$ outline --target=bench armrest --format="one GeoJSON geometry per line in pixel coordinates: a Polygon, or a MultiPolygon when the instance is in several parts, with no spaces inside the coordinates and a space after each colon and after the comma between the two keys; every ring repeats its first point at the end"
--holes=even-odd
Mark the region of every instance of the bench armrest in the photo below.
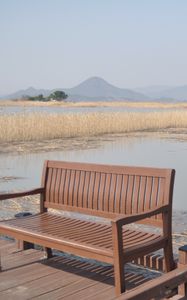
{"type": "Polygon", "coordinates": [[[22,192],[12,193],[10,193],[0,194],[0,200],[3,200],[15,198],[22,197],[30,195],[41,194],[44,192],[44,188],[40,187],[41,188],[38,188],[22,192]]]}
{"type": "Polygon", "coordinates": [[[111,220],[112,223],[116,223],[119,226],[121,226],[136,222],[137,221],[150,217],[155,215],[163,213],[167,213],[169,210],[169,205],[164,205],[166,206],[161,206],[155,209],[146,211],[146,212],[141,213],[127,216],[123,217],[117,217],[111,220]]]}

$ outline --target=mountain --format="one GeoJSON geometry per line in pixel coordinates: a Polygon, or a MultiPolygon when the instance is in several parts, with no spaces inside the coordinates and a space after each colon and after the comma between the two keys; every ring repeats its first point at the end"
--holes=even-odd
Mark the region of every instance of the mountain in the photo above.
{"type": "Polygon", "coordinates": [[[43,96],[48,96],[50,94],[50,90],[40,89],[36,89],[32,87],[30,87],[24,90],[20,90],[12,94],[3,96],[4,99],[17,99],[24,98],[24,96],[36,96],[40,94],[43,94],[43,96]]]}
{"type": "Polygon", "coordinates": [[[68,100],[71,101],[105,101],[116,100],[120,101],[125,100],[139,101],[148,100],[148,97],[140,93],[133,91],[129,89],[124,89],[116,87],[103,79],[98,77],[91,77],[78,85],[72,88],[66,89],[68,88],[59,88],[51,90],[37,89],[31,87],[25,90],[21,90],[13,94],[8,95],[3,97],[9,99],[15,99],[22,98],[27,95],[28,96],[35,96],[41,94],[47,96],[51,93],[56,90],[62,90],[69,95],[68,100]]]}
{"type": "Polygon", "coordinates": [[[168,89],[164,90],[160,96],[160,97],[165,98],[169,98],[176,99],[180,101],[186,101],[187,99],[187,85],[183,86],[175,87],[168,89]]]}
{"type": "Polygon", "coordinates": [[[160,98],[160,97],[165,90],[169,90],[171,88],[170,86],[158,85],[152,85],[154,86],[149,86],[137,88],[133,89],[137,92],[142,93],[151,98],[160,98]]]}
{"type": "Polygon", "coordinates": [[[17,91],[16,93],[4,96],[3,99],[17,99],[24,98],[24,96],[36,96],[42,93],[44,97],[48,96],[56,90],[62,90],[69,95],[68,101],[110,101],[114,100],[119,101],[127,100],[132,101],[151,101],[155,100],[160,101],[187,101],[187,86],[170,87],[168,86],[149,86],[145,87],[137,88],[133,90],[129,89],[119,88],[109,83],[103,79],[99,77],[91,77],[78,85],[72,88],[58,88],[50,90],[48,89],[36,89],[30,86],[28,89],[17,91]]]}
{"type": "Polygon", "coordinates": [[[158,100],[173,101],[187,101],[187,87],[186,85],[184,86],[173,87],[165,86],[150,86],[146,87],[136,88],[135,91],[142,93],[154,100],[158,100]]]}
{"type": "Polygon", "coordinates": [[[129,89],[125,89],[119,88],[109,83],[103,79],[98,77],[91,77],[75,87],[70,89],[65,89],[65,91],[73,100],[77,98],[79,100],[83,100],[81,99],[88,100],[139,100],[146,100],[147,98],[146,96],[141,93],[135,92],[129,89]]]}

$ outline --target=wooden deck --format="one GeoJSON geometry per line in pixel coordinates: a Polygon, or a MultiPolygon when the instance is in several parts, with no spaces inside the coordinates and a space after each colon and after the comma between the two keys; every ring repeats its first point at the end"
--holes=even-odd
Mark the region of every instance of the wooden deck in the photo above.
{"type": "MultiPolygon", "coordinates": [[[[74,258],[60,256],[54,257],[49,260],[44,260],[44,253],[38,250],[31,249],[23,251],[19,251],[14,243],[2,240],[0,242],[1,260],[3,271],[0,275],[0,299],[30,299],[34,298],[39,299],[74,299],[75,297],[81,299],[116,299],[114,291],[113,272],[113,268],[109,266],[102,266],[85,261],[83,262],[74,258]]],[[[128,272],[126,275],[128,289],[132,288],[148,280],[141,275],[128,272]]]]}
{"type": "MultiPolygon", "coordinates": [[[[100,299],[105,300],[116,299],[114,289],[113,268],[109,266],[102,266],[88,261],[82,261],[74,257],[66,256],[56,256],[48,260],[44,259],[44,253],[39,250],[31,249],[23,251],[18,250],[15,243],[4,240],[0,240],[1,263],[3,271],[0,274],[0,299],[20,299],[66,299],[68,300],[72,299],[89,300],[100,299]]],[[[127,270],[126,275],[127,286],[128,290],[135,288],[149,280],[148,276],[144,277],[141,273],[142,272],[136,273],[132,270],[127,270]]]]}

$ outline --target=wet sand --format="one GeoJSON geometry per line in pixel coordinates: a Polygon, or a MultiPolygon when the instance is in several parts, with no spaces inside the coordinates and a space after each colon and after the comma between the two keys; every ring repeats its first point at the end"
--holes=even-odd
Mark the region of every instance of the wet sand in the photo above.
{"type": "Polygon", "coordinates": [[[82,137],[54,139],[49,140],[37,141],[19,142],[5,143],[1,143],[0,148],[0,154],[10,153],[14,154],[33,153],[49,152],[54,151],[70,150],[93,149],[99,147],[102,143],[106,142],[110,142],[119,137],[132,137],[149,138],[153,139],[156,138],[173,140],[178,141],[187,141],[187,128],[168,128],[161,131],[140,131],[129,133],[109,134],[94,136],[82,137]]]}

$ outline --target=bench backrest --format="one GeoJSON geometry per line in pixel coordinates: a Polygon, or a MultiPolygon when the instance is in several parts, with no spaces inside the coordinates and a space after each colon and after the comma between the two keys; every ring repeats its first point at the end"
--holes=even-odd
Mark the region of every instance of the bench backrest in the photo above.
{"type": "MultiPolygon", "coordinates": [[[[118,166],[68,162],[56,161],[46,161],[44,165],[42,183],[45,188],[45,193],[42,204],[42,209],[50,208],[74,211],[101,216],[108,216],[114,214],[134,214],[146,211],[149,209],[153,209],[159,206],[168,204],[172,207],[172,197],[175,171],[171,169],[140,167],[118,166]]],[[[155,219],[160,219],[160,216],[155,219]]]]}

